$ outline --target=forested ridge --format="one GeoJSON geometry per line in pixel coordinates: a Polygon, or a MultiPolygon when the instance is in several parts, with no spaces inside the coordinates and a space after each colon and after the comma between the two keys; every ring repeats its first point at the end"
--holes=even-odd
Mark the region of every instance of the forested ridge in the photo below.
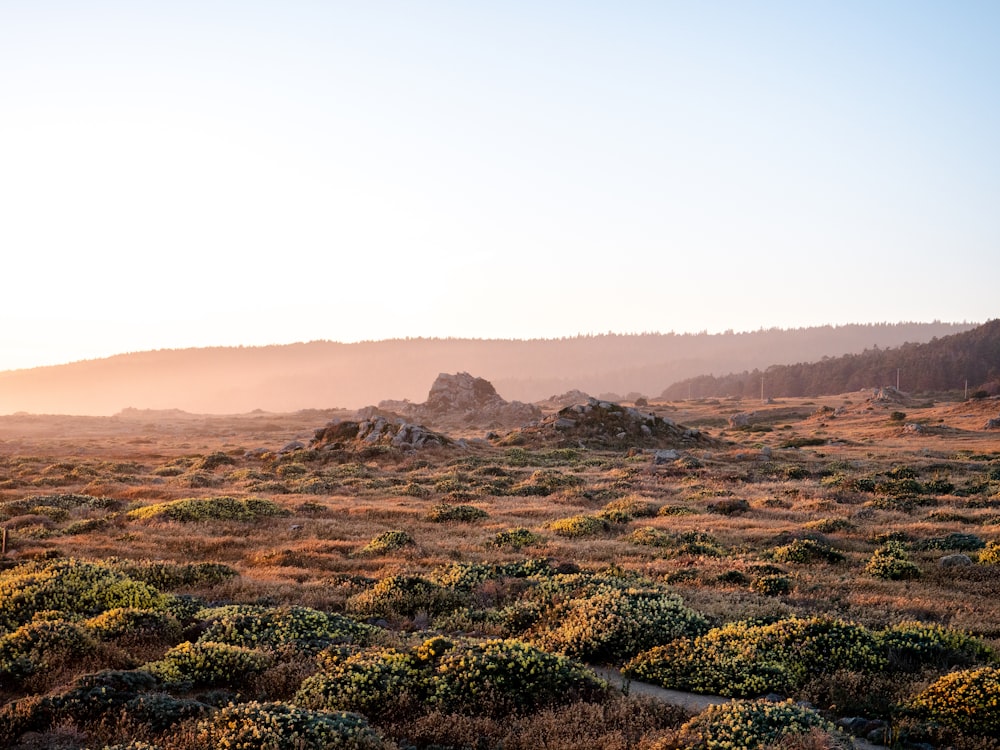
{"type": "Polygon", "coordinates": [[[921,343],[908,343],[892,348],[875,347],[856,354],[848,354],[838,357],[825,357],[817,362],[777,365],[719,376],[703,375],[676,382],[663,391],[661,398],[676,399],[721,396],[760,397],[762,385],[766,397],[816,396],[850,392],[862,389],[898,385],[904,392],[963,391],[967,383],[971,392],[985,390],[990,393],[1000,393],[1000,318],[971,330],[921,343]]]}

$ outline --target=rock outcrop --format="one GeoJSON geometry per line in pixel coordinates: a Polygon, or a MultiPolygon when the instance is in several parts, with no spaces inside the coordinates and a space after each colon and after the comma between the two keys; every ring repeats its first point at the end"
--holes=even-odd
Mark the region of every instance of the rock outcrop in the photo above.
{"type": "Polygon", "coordinates": [[[354,450],[378,446],[397,448],[403,451],[411,451],[433,446],[438,447],[453,445],[453,441],[445,435],[433,431],[421,425],[411,423],[376,413],[357,421],[342,421],[333,423],[317,430],[313,439],[310,443],[310,448],[321,450],[354,450]]]}
{"type": "Polygon", "coordinates": [[[543,413],[536,406],[516,401],[508,402],[501,397],[490,382],[465,372],[453,374],[441,373],[433,384],[424,403],[416,404],[406,401],[381,401],[378,409],[395,412],[408,420],[429,425],[451,425],[492,429],[521,426],[540,419],[543,413]]]}
{"type": "Polygon", "coordinates": [[[665,418],[611,402],[590,399],[585,403],[566,407],[534,424],[517,429],[507,434],[493,438],[495,443],[503,445],[520,445],[568,448],[590,448],[622,450],[632,448],[667,449],[715,445],[719,442],[696,429],[685,427],[665,418]]]}

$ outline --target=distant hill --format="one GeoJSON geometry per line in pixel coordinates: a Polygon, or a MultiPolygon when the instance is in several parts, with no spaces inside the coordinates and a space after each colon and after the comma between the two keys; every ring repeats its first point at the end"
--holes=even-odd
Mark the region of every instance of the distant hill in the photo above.
{"type": "Polygon", "coordinates": [[[198,414],[236,414],[258,409],[287,412],[310,408],[357,408],[387,399],[422,400],[439,372],[468,372],[491,381],[503,399],[534,402],[577,388],[595,396],[659,393],[667,384],[703,373],[724,373],[901,345],[905,342],[922,342],[970,329],[974,325],[936,322],[834,326],[785,330],[772,329],[746,333],[601,335],[535,340],[409,339],[347,344],[323,341],[260,347],[227,347],[148,351],[48,367],[0,372],[0,414],[22,411],[33,413],[111,415],[125,409],[179,409],[198,414]]]}
{"type": "Polygon", "coordinates": [[[1000,320],[993,320],[973,329],[923,343],[908,343],[889,349],[875,348],[834,358],[826,357],[815,363],[776,364],[763,369],[746,370],[722,376],[703,375],[676,382],[662,392],[661,398],[675,400],[693,397],[760,397],[762,377],[765,397],[785,397],[829,395],[896,384],[898,374],[900,389],[910,392],[923,392],[964,390],[967,382],[971,391],[984,389],[992,393],[1000,393],[1000,320]]]}

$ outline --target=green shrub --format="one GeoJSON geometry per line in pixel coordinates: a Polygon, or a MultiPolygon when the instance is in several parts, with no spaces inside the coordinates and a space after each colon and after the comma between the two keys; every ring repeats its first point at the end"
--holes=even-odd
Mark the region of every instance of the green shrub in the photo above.
{"type": "Polygon", "coordinates": [[[918,549],[952,551],[973,551],[982,549],[986,546],[985,542],[975,534],[955,532],[941,537],[931,538],[915,543],[914,547],[918,549]]]}
{"type": "Polygon", "coordinates": [[[489,542],[489,546],[519,550],[527,546],[535,546],[543,544],[545,540],[541,535],[537,534],[526,528],[520,527],[497,532],[489,542]]]}
{"type": "Polygon", "coordinates": [[[953,672],[942,676],[911,700],[909,708],[921,717],[964,731],[996,737],[1000,734],[1000,669],[993,667],[983,667],[978,669],[953,672]]]}
{"type": "Polygon", "coordinates": [[[309,650],[317,650],[336,643],[362,643],[367,641],[373,632],[372,628],[335,613],[328,613],[300,606],[282,607],[269,607],[253,605],[230,605],[201,611],[197,616],[206,623],[199,640],[253,648],[275,648],[288,644],[309,650]]]}
{"type": "Polygon", "coordinates": [[[36,612],[51,610],[86,616],[93,616],[107,610],[122,607],[133,607],[141,609],[163,609],[169,600],[149,585],[132,579],[109,565],[66,559],[26,564],[0,572],[0,630],[10,630],[31,620],[36,612]]]}
{"type": "Polygon", "coordinates": [[[878,634],[891,667],[907,671],[915,671],[922,667],[927,666],[944,669],[956,666],[965,666],[992,659],[995,654],[984,642],[962,631],[949,629],[939,625],[915,622],[904,622],[885,629],[878,634]]]}
{"type": "Polygon", "coordinates": [[[625,668],[626,674],[670,688],[738,697],[750,697],[769,692],[788,693],[797,689],[809,678],[819,673],[829,673],[837,670],[872,671],[884,668],[887,663],[877,636],[861,626],[825,618],[800,619],[792,618],[765,625],[753,625],[741,622],[729,624],[692,639],[679,639],[639,654],[625,668]]]}
{"type": "Polygon", "coordinates": [[[219,686],[236,688],[246,683],[249,678],[264,671],[271,663],[263,652],[239,646],[200,641],[196,643],[185,642],[167,651],[161,660],[147,664],[143,668],[168,685],[190,685],[196,687],[208,687],[219,686]]]}
{"type": "Polygon", "coordinates": [[[408,546],[413,546],[415,543],[412,537],[404,531],[400,530],[389,530],[377,536],[370,541],[361,549],[356,554],[363,556],[374,556],[384,554],[401,549],[408,546]]]}
{"type": "Polygon", "coordinates": [[[558,607],[551,616],[554,626],[540,633],[535,640],[540,647],[586,661],[611,662],[623,660],[651,647],[682,637],[689,637],[705,631],[708,625],[704,618],[686,607],[679,596],[652,589],[611,589],[572,600],[558,607]]]}
{"type": "Polygon", "coordinates": [[[501,716],[516,712],[532,712],[550,706],[568,703],[578,700],[598,699],[606,694],[607,686],[588,669],[563,657],[547,653],[515,640],[491,640],[483,643],[450,650],[441,655],[434,670],[433,693],[429,696],[430,703],[455,712],[501,716]]]}
{"type": "Polygon", "coordinates": [[[690,750],[755,750],[773,747],[785,737],[797,735],[806,735],[817,729],[828,735],[833,747],[851,747],[846,738],[840,736],[835,727],[814,710],[797,705],[791,702],[777,703],[765,701],[735,701],[711,706],[683,725],[681,730],[684,746],[690,750]]]}
{"type": "Polygon", "coordinates": [[[836,563],[845,560],[844,555],[827,544],[813,539],[805,538],[793,540],[790,544],[773,549],[774,559],[780,562],[806,564],[816,562],[836,563]]]}
{"type": "Polygon", "coordinates": [[[848,520],[843,518],[820,518],[806,523],[805,528],[825,534],[851,530],[855,525],[848,520]]]}
{"type": "Polygon", "coordinates": [[[176,617],[161,611],[132,608],[115,608],[88,620],[84,624],[102,640],[137,642],[153,641],[176,642],[181,637],[181,627],[176,617]]]}
{"type": "Polygon", "coordinates": [[[164,561],[138,560],[118,560],[112,559],[105,561],[131,578],[148,584],[162,591],[201,586],[212,586],[222,583],[238,576],[238,572],[230,566],[220,563],[211,562],[179,563],[164,561]]]}
{"type": "Polygon", "coordinates": [[[427,516],[428,520],[435,522],[448,522],[452,521],[461,522],[472,522],[488,518],[489,514],[485,511],[474,506],[465,504],[453,505],[445,503],[440,503],[433,506],[427,516]]]}
{"type": "Polygon", "coordinates": [[[240,498],[225,496],[206,498],[189,498],[155,504],[132,510],[127,514],[129,518],[139,520],[161,519],[183,522],[193,522],[213,520],[224,520],[252,522],[264,518],[278,516],[286,516],[290,513],[271,500],[260,498],[240,498]]]}
{"type": "Polygon", "coordinates": [[[457,593],[424,578],[416,576],[387,576],[379,581],[372,587],[349,598],[346,605],[348,611],[359,615],[371,617],[412,617],[423,611],[432,616],[451,610],[463,603],[462,597],[457,593]]]}
{"type": "Polygon", "coordinates": [[[660,507],[646,498],[635,495],[630,495],[607,503],[602,510],[602,515],[613,522],[623,522],[616,519],[625,519],[624,523],[634,518],[643,518],[656,516],[660,507]]]}
{"type": "Polygon", "coordinates": [[[108,520],[104,518],[90,518],[86,519],[81,519],[70,523],[60,531],[65,536],[75,536],[102,530],[108,527],[108,520]]]}
{"type": "Polygon", "coordinates": [[[610,523],[605,519],[596,516],[583,514],[575,516],[558,519],[551,522],[546,526],[554,533],[560,536],[574,538],[597,535],[606,532],[610,529],[610,523]]]}
{"type": "Polygon", "coordinates": [[[921,574],[920,569],[910,560],[907,552],[901,543],[893,541],[889,541],[873,553],[866,566],[865,571],[869,575],[887,580],[901,580],[918,578],[921,574]]]}
{"type": "Polygon", "coordinates": [[[0,685],[10,680],[17,682],[39,671],[51,670],[76,662],[97,652],[97,644],[85,628],[70,622],[56,619],[28,623],[0,637],[0,685]]]}
{"type": "Polygon", "coordinates": [[[417,668],[414,657],[388,648],[381,651],[364,651],[333,662],[326,660],[324,672],[307,678],[302,684],[294,700],[296,704],[313,709],[354,711],[370,715],[398,714],[410,710],[424,699],[426,694],[426,676],[417,668]]]}
{"type": "Polygon", "coordinates": [[[720,514],[728,516],[737,515],[747,512],[751,509],[749,502],[744,499],[728,498],[708,504],[707,509],[710,513],[720,514]]]}
{"type": "Polygon", "coordinates": [[[697,510],[688,506],[678,505],[665,505],[659,508],[658,515],[661,516],[694,515],[698,514],[697,510]]]}
{"type": "Polygon", "coordinates": [[[635,529],[624,537],[623,540],[636,545],[659,547],[665,548],[670,547],[675,544],[675,536],[669,532],[653,527],[640,527],[635,529]]]}
{"type": "Polygon", "coordinates": [[[349,713],[314,711],[282,703],[247,702],[228,706],[197,724],[197,739],[200,747],[228,750],[328,750],[382,750],[388,747],[363,717],[349,713]]]}

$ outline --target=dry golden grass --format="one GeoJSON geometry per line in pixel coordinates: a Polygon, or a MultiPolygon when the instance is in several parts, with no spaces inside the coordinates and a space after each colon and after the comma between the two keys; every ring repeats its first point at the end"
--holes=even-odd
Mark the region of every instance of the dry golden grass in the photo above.
{"type": "MultiPolygon", "coordinates": [[[[9,530],[5,565],[47,556],[220,562],[237,569],[239,578],[186,592],[214,601],[301,605],[336,612],[368,583],[392,575],[424,575],[453,562],[505,563],[540,557],[585,568],[630,570],[669,584],[712,623],[824,614],[878,627],[915,619],[964,629],[1000,646],[1000,566],[977,564],[974,551],[914,547],[911,556],[923,575],[908,581],[883,581],[863,572],[884,534],[893,533],[913,543],[957,535],[974,535],[984,542],[1000,542],[1000,441],[981,424],[1000,409],[997,403],[869,404],[861,394],[767,405],[718,401],[653,404],[650,409],[683,424],[720,425],[706,429],[729,442],[721,448],[685,451],[685,460],[656,466],[651,454],[592,453],[555,457],[528,451],[528,462],[509,460],[506,450],[478,444],[467,451],[436,449],[410,455],[384,454],[335,460],[307,451],[282,456],[272,452],[294,438],[305,441],[316,425],[303,415],[224,417],[153,424],[34,418],[30,430],[18,432],[19,421],[0,417],[0,524],[9,530]],[[274,501],[289,515],[246,521],[204,519],[197,522],[128,519],[127,510],[171,500],[222,496],[257,497],[274,501]],[[617,501],[637,499],[661,512],[637,518],[616,515],[605,532],[578,538],[558,536],[549,524],[576,515],[599,515],[617,501]],[[953,489],[897,499],[871,488],[901,468],[912,469],[920,483],[949,482],[953,489]],[[777,562],[774,549],[801,538],[820,540],[845,556],[841,562],[777,562]],[[72,493],[111,498],[114,506],[46,510],[47,497],[72,493]],[[440,503],[475,505],[489,516],[469,521],[433,521],[429,511],[440,503]],[[405,531],[415,543],[394,550],[358,555],[370,540],[392,529],[405,531]],[[539,535],[538,543],[520,550],[492,546],[496,534],[518,527],[539,535]],[[756,411],[769,431],[732,430],[725,420],[736,411],[756,411]],[[753,583],[766,574],[788,578],[787,593],[761,594],[753,583]],[[638,528],[651,528],[666,540],[662,547],[638,544],[628,538],[638,528]],[[941,568],[939,557],[962,551],[974,560],[968,567],[941,568]],[[907,412],[906,421],[929,426],[924,433],[908,432],[889,416],[894,409],[907,412]]],[[[587,705],[565,707],[519,722],[504,747],[670,747],[673,723],[643,714],[638,735],[606,724],[627,709],[587,705]],[[605,723],[597,726],[594,711],[604,711],[605,723]]],[[[482,729],[478,719],[448,717],[449,730],[428,716],[393,731],[431,741],[460,743],[482,729]]],[[[288,692],[302,666],[271,675],[288,692]]],[[[627,513],[628,501],[610,507],[627,513]]]]}

